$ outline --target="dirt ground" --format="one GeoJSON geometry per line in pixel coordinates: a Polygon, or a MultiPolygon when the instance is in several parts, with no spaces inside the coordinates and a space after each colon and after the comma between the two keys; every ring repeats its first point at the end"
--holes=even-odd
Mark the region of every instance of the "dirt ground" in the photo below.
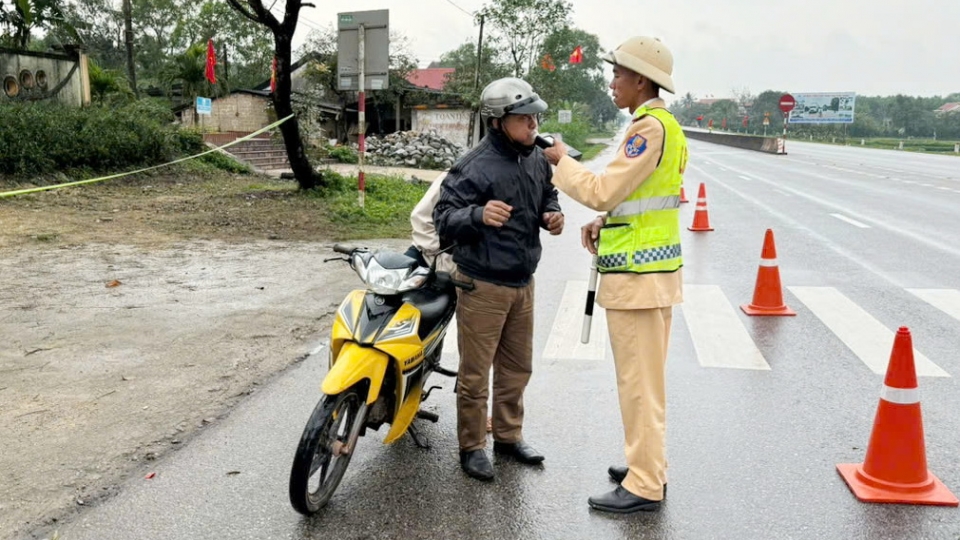
{"type": "MultiPolygon", "coordinates": [[[[277,374],[300,360],[325,337],[335,306],[359,281],[344,264],[323,264],[334,239],[315,199],[295,195],[285,181],[262,177],[220,175],[201,179],[159,174],[0,200],[0,539],[30,538],[115,493],[119,483],[165,453],[176,450],[277,374]]],[[[363,242],[367,245],[406,248],[407,238],[363,242]]],[[[419,178],[431,180],[437,172],[424,170],[419,178]]],[[[12,187],[0,183],[0,193],[12,187]]]]}

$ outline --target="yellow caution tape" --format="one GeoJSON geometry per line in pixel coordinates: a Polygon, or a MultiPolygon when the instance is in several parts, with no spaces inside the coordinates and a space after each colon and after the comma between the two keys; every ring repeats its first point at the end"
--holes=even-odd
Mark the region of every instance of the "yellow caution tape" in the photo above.
{"type": "Polygon", "coordinates": [[[212,153],[250,139],[265,132],[275,128],[288,120],[295,115],[291,115],[248,135],[216,148],[211,149],[196,155],[186,157],[170,162],[136,170],[97,178],[26,189],[6,192],[0,192],[0,199],[13,196],[40,192],[67,187],[99,182],[131,175],[161,168],[194,159],[207,154],[212,153]]]}

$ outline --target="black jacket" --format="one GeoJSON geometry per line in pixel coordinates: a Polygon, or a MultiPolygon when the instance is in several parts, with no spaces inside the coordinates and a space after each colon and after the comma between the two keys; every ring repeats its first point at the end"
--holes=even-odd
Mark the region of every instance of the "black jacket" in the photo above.
{"type": "Polygon", "coordinates": [[[453,259],[461,272],[472,278],[507,286],[520,287],[527,285],[539,262],[542,250],[539,234],[540,228],[545,228],[542,217],[545,212],[560,211],[556,189],[551,185],[552,169],[539,147],[524,156],[498,131],[489,131],[479,144],[455,163],[443,181],[441,193],[433,213],[435,227],[439,235],[442,248],[455,244],[453,259]],[[485,225],[482,220],[483,208],[490,200],[500,200],[513,207],[510,219],[500,228],[485,225]]]}

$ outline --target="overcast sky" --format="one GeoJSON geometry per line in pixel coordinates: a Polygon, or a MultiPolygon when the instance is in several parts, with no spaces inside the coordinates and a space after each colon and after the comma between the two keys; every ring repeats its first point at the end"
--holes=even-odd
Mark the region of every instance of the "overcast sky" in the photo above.
{"type": "MultiPolygon", "coordinates": [[[[928,96],[960,92],[960,0],[813,0],[795,1],[753,0],[680,0],[673,2],[645,2],[625,0],[573,0],[573,26],[598,36],[602,47],[610,50],[634,34],[659,36],[670,48],[675,58],[674,78],[679,95],[689,91],[698,97],[730,97],[733,89],[745,87],[755,94],[768,89],[802,92],[854,91],[860,95],[890,95],[899,93],[928,96]]],[[[422,67],[465,42],[477,43],[478,30],[469,14],[485,5],[483,0],[314,0],[317,8],[304,8],[294,44],[300,45],[311,29],[336,25],[336,13],[388,8],[391,31],[399,31],[410,39],[413,53],[422,67]]]]}

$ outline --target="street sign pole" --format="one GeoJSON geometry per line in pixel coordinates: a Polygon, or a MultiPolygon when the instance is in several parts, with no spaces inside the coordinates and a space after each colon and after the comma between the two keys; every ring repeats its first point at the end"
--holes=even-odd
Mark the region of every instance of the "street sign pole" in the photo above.
{"type": "Polygon", "coordinates": [[[389,86],[389,10],[367,11],[338,13],[338,29],[337,56],[338,64],[337,89],[341,91],[356,91],[358,98],[357,116],[358,130],[358,205],[363,209],[365,202],[365,176],[366,148],[365,133],[367,128],[366,117],[366,85],[370,85],[370,90],[386,90],[389,86]]]}
{"type": "Polygon", "coordinates": [[[358,162],[359,166],[358,177],[358,190],[359,204],[360,208],[364,208],[365,198],[365,173],[364,169],[365,155],[365,132],[366,128],[365,115],[365,28],[364,24],[360,24],[358,29],[359,41],[359,85],[358,122],[359,126],[358,145],[359,151],[358,162]]]}
{"type": "Polygon", "coordinates": [[[785,142],[787,138],[787,125],[790,112],[796,107],[796,99],[790,94],[783,94],[779,101],[779,107],[783,115],[783,128],[784,150],[785,148],[785,142]]]}

